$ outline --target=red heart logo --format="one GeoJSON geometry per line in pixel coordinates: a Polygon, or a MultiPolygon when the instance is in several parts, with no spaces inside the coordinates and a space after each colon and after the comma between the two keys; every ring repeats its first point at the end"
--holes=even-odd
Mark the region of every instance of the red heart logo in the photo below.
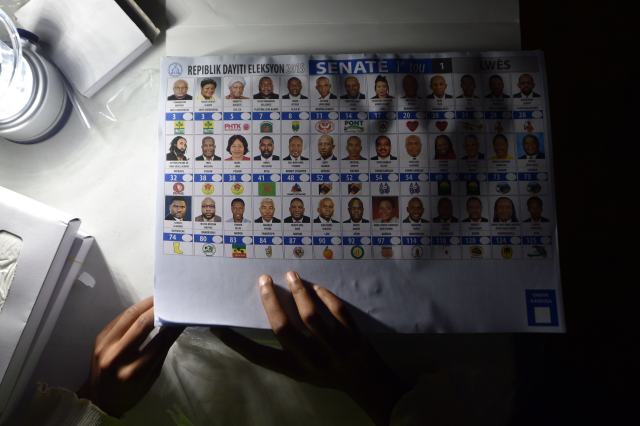
{"type": "Polygon", "coordinates": [[[441,131],[445,131],[448,125],[448,122],[446,121],[437,121],[435,124],[437,128],[441,131]]]}
{"type": "Polygon", "coordinates": [[[414,131],[418,128],[419,124],[419,122],[417,121],[407,121],[406,124],[407,128],[411,131],[413,132],[414,131]]]}

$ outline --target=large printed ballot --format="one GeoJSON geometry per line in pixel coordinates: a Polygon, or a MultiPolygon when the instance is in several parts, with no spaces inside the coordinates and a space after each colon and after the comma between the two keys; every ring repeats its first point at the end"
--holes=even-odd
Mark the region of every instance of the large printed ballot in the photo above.
{"type": "Polygon", "coordinates": [[[24,196],[0,187],[0,423],[7,419],[12,409],[20,399],[60,313],[72,284],[78,276],[83,261],[94,239],[79,233],[80,220],[24,196]]]}
{"type": "Polygon", "coordinates": [[[372,331],[423,332],[496,332],[529,331],[560,332],[564,330],[557,245],[547,88],[541,52],[501,52],[472,53],[167,57],[162,64],[155,289],[157,319],[160,323],[217,324],[267,328],[256,285],[259,274],[268,273],[282,286],[284,272],[296,269],[307,281],[324,285],[346,301],[363,328],[372,331]]]}

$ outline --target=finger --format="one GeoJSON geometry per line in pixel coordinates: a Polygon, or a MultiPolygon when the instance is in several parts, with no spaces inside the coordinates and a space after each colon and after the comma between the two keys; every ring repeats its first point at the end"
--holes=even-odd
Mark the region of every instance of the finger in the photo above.
{"type": "Polygon", "coordinates": [[[287,280],[301,319],[307,328],[317,337],[326,342],[328,335],[326,324],[323,321],[317,308],[316,304],[305,287],[298,273],[290,270],[286,275],[287,280]]]}
{"type": "Polygon", "coordinates": [[[110,329],[105,336],[105,340],[109,341],[113,341],[121,338],[136,320],[150,308],[153,307],[153,297],[148,297],[128,308],[120,315],[114,325],[110,329]]]}
{"type": "Polygon", "coordinates": [[[118,377],[120,380],[127,381],[137,377],[145,377],[153,381],[159,373],[170,348],[183,331],[185,327],[162,327],[156,336],[146,345],[142,351],[131,357],[133,358],[118,370],[118,377]]]}
{"type": "Polygon", "coordinates": [[[269,275],[261,275],[259,278],[259,283],[261,299],[271,327],[276,337],[284,349],[293,351],[299,354],[304,352],[304,336],[296,329],[287,316],[277,297],[272,279],[269,275]]]}
{"type": "Polygon", "coordinates": [[[220,328],[210,328],[211,332],[215,335],[227,346],[238,353],[249,361],[257,365],[268,369],[291,377],[295,375],[294,363],[292,363],[290,358],[286,356],[284,352],[280,350],[261,345],[227,327],[220,328]]]}
{"type": "Polygon", "coordinates": [[[145,311],[139,311],[139,309],[143,309],[148,306],[148,302],[150,301],[153,307],[153,298],[149,297],[132,306],[131,306],[110,321],[97,336],[95,340],[94,350],[97,354],[103,352],[107,347],[111,346],[113,342],[118,340],[126,330],[125,328],[124,331],[115,329],[116,325],[119,327],[124,327],[125,322],[130,320],[123,317],[133,317],[134,322],[138,311],[142,313],[145,311]]]}
{"type": "Polygon", "coordinates": [[[112,329],[115,325],[121,319],[123,315],[129,311],[131,307],[126,310],[121,312],[108,323],[100,332],[97,336],[96,338],[96,342],[98,342],[103,341],[105,337],[112,329]]]}
{"type": "Polygon", "coordinates": [[[318,297],[336,319],[348,330],[355,333],[357,330],[355,323],[348,312],[344,303],[337,296],[327,289],[318,285],[314,285],[313,287],[318,297]]]}
{"type": "Polygon", "coordinates": [[[101,342],[104,338],[117,322],[119,320],[123,313],[120,313],[107,324],[96,337],[96,342],[101,342]]]}
{"type": "Polygon", "coordinates": [[[154,322],[154,310],[152,306],[139,316],[130,326],[114,347],[116,347],[121,352],[131,351],[136,352],[140,347],[151,332],[155,327],[154,322]]]}
{"type": "Polygon", "coordinates": [[[135,358],[139,356],[139,349],[142,344],[154,327],[153,318],[153,308],[149,308],[136,319],[131,326],[119,340],[105,345],[100,351],[100,364],[103,369],[114,367],[116,359],[118,364],[126,363],[128,358],[135,358]]]}

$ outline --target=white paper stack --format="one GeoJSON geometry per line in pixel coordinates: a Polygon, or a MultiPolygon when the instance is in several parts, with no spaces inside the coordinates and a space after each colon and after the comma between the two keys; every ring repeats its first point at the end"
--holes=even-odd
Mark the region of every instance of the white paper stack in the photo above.
{"type": "MultiPolygon", "coordinates": [[[[50,59],[54,62],[78,92],[89,98],[132,62],[136,58],[151,46],[151,42],[114,0],[32,0],[16,12],[18,26],[36,34],[45,47],[50,59]]],[[[156,34],[160,31],[153,26],[140,9],[131,2],[122,2],[134,10],[131,14],[142,15],[147,19],[142,19],[156,34]]]]}
{"type": "Polygon", "coordinates": [[[8,417],[12,407],[20,398],[56,322],[73,283],[80,273],[82,264],[93,241],[92,237],[79,233],[80,220],[29,198],[0,187],[0,243],[4,241],[5,246],[0,248],[0,268],[8,269],[3,277],[10,273],[13,277],[9,285],[4,281],[5,299],[0,314],[0,423],[8,417]],[[6,241],[20,242],[15,245],[6,241]],[[18,259],[10,259],[15,254],[18,259]]]}

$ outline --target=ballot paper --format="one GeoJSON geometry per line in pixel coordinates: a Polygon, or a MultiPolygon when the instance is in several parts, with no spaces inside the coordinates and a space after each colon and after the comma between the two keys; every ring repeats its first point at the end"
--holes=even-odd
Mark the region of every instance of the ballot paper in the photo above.
{"type": "Polygon", "coordinates": [[[345,300],[364,329],[406,332],[490,332],[535,331],[560,332],[564,330],[557,245],[547,86],[542,52],[389,54],[167,57],[162,63],[161,74],[155,294],[157,322],[268,327],[255,285],[259,274],[270,273],[281,286],[284,272],[296,269],[307,281],[324,285],[345,300]]]}
{"type": "Polygon", "coordinates": [[[0,187],[0,267],[5,299],[0,314],[0,423],[8,417],[13,406],[20,399],[60,313],[72,285],[79,273],[84,259],[94,238],[78,232],[80,220],[16,193],[0,187]],[[6,275],[12,275],[11,280],[5,280],[6,275]]]}

